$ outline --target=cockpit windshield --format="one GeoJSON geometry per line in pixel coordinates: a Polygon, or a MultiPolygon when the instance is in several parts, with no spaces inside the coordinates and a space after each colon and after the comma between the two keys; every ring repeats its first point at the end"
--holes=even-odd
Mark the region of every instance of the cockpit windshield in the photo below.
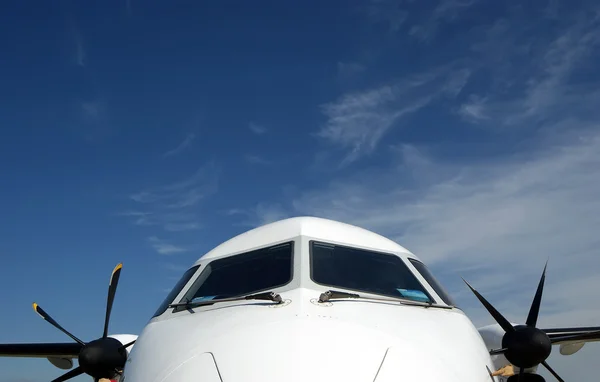
{"type": "Polygon", "coordinates": [[[293,242],[286,243],[215,260],[207,264],[194,283],[183,297],[181,302],[187,302],[209,300],[220,298],[226,298],[245,295],[274,289],[288,284],[293,279],[293,242]]]}
{"type": "Polygon", "coordinates": [[[330,244],[311,241],[310,246],[311,279],[318,284],[393,297],[401,298],[430,303],[435,303],[435,301],[403,261],[399,257],[390,254],[330,244]]]}

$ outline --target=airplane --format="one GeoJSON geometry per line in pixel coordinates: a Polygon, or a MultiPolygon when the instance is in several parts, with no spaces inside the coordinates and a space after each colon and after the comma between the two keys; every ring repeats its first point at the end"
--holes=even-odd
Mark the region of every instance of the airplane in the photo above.
{"type": "Polygon", "coordinates": [[[545,266],[525,324],[510,323],[469,282],[464,282],[494,319],[494,324],[477,329],[420,258],[392,240],[357,226],[318,217],[301,216],[281,220],[252,229],[228,240],[206,253],[187,269],[138,336],[125,334],[109,335],[108,327],[122,265],[117,265],[110,277],[103,336],[86,343],[62,327],[36,303],[32,304],[35,312],[74,341],[61,343],[0,344],[0,356],[46,358],[55,366],[69,371],[52,382],[61,382],[86,373],[95,381],[144,382],[283,382],[307,381],[382,382],[412,381],[527,382],[545,380],[537,371],[541,364],[559,381],[564,381],[546,362],[555,344],[563,355],[575,354],[588,342],[600,340],[600,327],[558,328],[541,329],[536,326],[545,282],[545,266]],[[79,365],[73,368],[75,358],[79,365]]]}

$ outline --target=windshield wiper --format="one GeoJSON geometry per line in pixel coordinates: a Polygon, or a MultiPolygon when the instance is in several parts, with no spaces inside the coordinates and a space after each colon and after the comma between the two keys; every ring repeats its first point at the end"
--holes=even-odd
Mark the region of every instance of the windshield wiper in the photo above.
{"type": "Polygon", "coordinates": [[[320,295],[318,302],[321,303],[327,302],[334,299],[346,299],[348,298],[353,299],[370,300],[388,302],[398,302],[405,305],[442,308],[448,309],[452,309],[454,307],[444,305],[436,304],[429,302],[424,302],[407,299],[403,298],[387,297],[378,297],[362,296],[358,294],[340,291],[332,290],[328,290],[320,295]]]}
{"type": "Polygon", "coordinates": [[[274,302],[278,304],[284,302],[279,294],[272,292],[264,292],[260,293],[242,296],[209,300],[199,301],[189,301],[181,303],[171,304],[170,303],[169,308],[180,308],[182,307],[187,309],[202,306],[212,305],[213,304],[223,302],[230,302],[248,300],[263,300],[270,301],[274,302]]]}

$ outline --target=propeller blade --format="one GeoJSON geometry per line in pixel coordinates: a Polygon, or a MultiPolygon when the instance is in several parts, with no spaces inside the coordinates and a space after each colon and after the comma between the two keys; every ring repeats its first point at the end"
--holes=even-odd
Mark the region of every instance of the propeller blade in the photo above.
{"type": "Polygon", "coordinates": [[[526,321],[526,325],[530,327],[534,327],[536,326],[540,308],[544,285],[547,266],[547,261],[546,263],[533,301],[526,321]]]}
{"type": "Polygon", "coordinates": [[[79,366],[74,369],[53,380],[52,382],[63,382],[80,375],[84,373],[84,371],[79,366]]]}
{"type": "Polygon", "coordinates": [[[542,364],[559,382],[565,382],[549,365],[546,361],[543,361],[542,364]]]}
{"type": "Polygon", "coordinates": [[[107,300],[106,312],[105,319],[103,334],[102,338],[106,338],[108,334],[108,329],[110,317],[118,282],[122,267],[122,263],[119,263],[114,269],[111,275],[107,300]]]}
{"type": "Polygon", "coordinates": [[[573,341],[580,340],[589,340],[597,338],[600,336],[600,331],[593,331],[595,332],[579,333],[581,334],[570,335],[551,337],[550,339],[552,344],[559,342],[573,341]]]}
{"type": "Polygon", "coordinates": [[[520,370],[518,376],[518,381],[520,382],[522,381],[522,377],[524,374],[524,370],[525,370],[524,368],[520,368],[520,370]]]}
{"type": "Polygon", "coordinates": [[[33,308],[35,312],[52,325],[70,337],[77,342],[82,345],[85,345],[85,343],[76,337],[61,326],[41,308],[38,304],[34,302],[33,304],[33,308]]]}
{"type": "Polygon", "coordinates": [[[127,348],[136,342],[136,340],[134,340],[120,347],[120,350],[122,350],[127,348]]]}
{"type": "Polygon", "coordinates": [[[500,326],[507,332],[511,332],[515,331],[514,327],[504,317],[478,292],[465,280],[463,280],[466,284],[476,296],[500,326]]]}
{"type": "Polygon", "coordinates": [[[507,348],[501,348],[503,349],[498,349],[490,350],[489,354],[493,356],[494,355],[504,354],[507,350],[507,348]]]}

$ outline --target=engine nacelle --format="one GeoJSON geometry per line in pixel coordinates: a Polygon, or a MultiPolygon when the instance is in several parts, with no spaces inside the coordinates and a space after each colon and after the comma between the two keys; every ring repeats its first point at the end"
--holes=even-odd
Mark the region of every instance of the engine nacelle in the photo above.
{"type": "MultiPolygon", "coordinates": [[[[488,350],[498,349],[502,348],[502,340],[505,332],[499,324],[494,324],[478,328],[478,331],[482,338],[488,350]]],[[[491,357],[493,363],[497,370],[509,364],[509,361],[502,355],[495,355],[491,357]]]]}

